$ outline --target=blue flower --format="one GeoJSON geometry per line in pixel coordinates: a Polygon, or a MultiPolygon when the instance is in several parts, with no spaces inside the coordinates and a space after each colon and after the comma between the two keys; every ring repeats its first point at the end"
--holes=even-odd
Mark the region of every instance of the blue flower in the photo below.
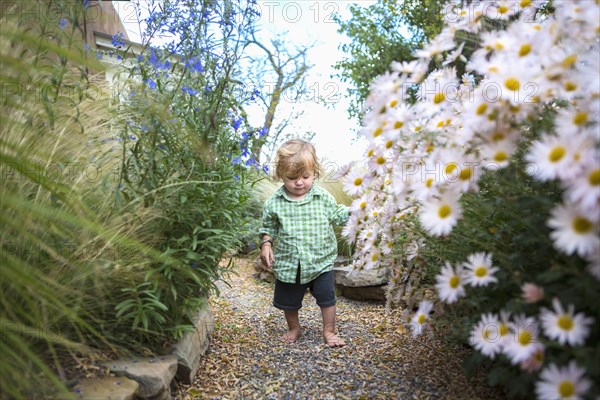
{"type": "Polygon", "coordinates": [[[155,89],[157,88],[157,84],[151,79],[149,78],[145,80],[145,81],[151,89],[155,89]]]}
{"type": "Polygon", "coordinates": [[[100,60],[102,59],[103,55],[100,51],[97,51],[96,54],[97,58],[100,60]]]}
{"type": "Polygon", "coordinates": [[[263,137],[264,136],[268,133],[268,129],[265,127],[262,128],[257,132],[259,136],[259,137],[263,137]]]}
{"type": "Polygon", "coordinates": [[[65,18],[62,18],[59,24],[59,28],[62,30],[63,29],[67,26],[68,22],[65,18]]]}
{"type": "Polygon", "coordinates": [[[243,123],[243,119],[244,118],[240,117],[233,122],[233,127],[236,132],[242,124],[243,123]]]}
{"type": "Polygon", "coordinates": [[[187,93],[193,96],[194,96],[199,93],[194,89],[190,87],[184,86],[182,86],[181,89],[184,93],[187,93]]]}
{"type": "Polygon", "coordinates": [[[207,92],[208,93],[212,92],[212,88],[210,88],[207,84],[204,89],[206,93],[207,92]]]}
{"type": "Polygon", "coordinates": [[[144,56],[140,54],[137,58],[138,63],[139,62],[142,62],[144,60],[144,56]]]}
{"type": "Polygon", "coordinates": [[[129,135],[129,139],[133,140],[134,141],[138,139],[133,135],[129,135]]]}
{"type": "Polygon", "coordinates": [[[251,94],[250,99],[251,100],[255,100],[257,96],[261,95],[260,94],[260,91],[255,88],[255,90],[254,88],[251,94]]]}
{"type": "Polygon", "coordinates": [[[83,0],[83,8],[86,9],[89,7],[89,0],[83,0]]]}
{"type": "Polygon", "coordinates": [[[241,162],[241,158],[239,157],[234,157],[232,161],[232,164],[235,165],[239,164],[241,162]]]}
{"type": "Polygon", "coordinates": [[[194,71],[200,73],[204,71],[204,68],[201,61],[199,57],[194,57],[192,58],[187,60],[185,64],[186,69],[190,68],[194,71]]]}
{"type": "Polygon", "coordinates": [[[87,43],[85,43],[83,47],[83,48],[86,52],[89,51],[90,47],[91,46],[87,43]]]}
{"type": "Polygon", "coordinates": [[[125,45],[124,36],[125,35],[121,32],[118,33],[113,35],[111,44],[115,47],[119,48],[125,45]]]}
{"type": "Polygon", "coordinates": [[[264,173],[268,175],[269,171],[269,166],[265,164],[266,165],[263,165],[262,169],[264,173]]]}

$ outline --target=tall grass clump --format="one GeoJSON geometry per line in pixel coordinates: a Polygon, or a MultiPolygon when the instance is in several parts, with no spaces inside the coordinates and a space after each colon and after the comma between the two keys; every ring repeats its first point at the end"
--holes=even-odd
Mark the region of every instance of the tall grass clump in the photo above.
{"type": "Polygon", "coordinates": [[[113,57],[121,58],[121,86],[108,90],[99,58],[112,57],[92,50],[84,43],[83,2],[38,2],[22,7],[17,3],[4,7],[0,30],[2,101],[0,149],[2,230],[0,240],[2,255],[0,326],[0,396],[21,399],[57,397],[70,398],[68,385],[81,371],[74,367],[84,358],[91,360],[132,352],[158,352],[191,327],[190,321],[225,270],[219,265],[224,253],[240,245],[235,232],[248,204],[246,166],[233,161],[252,138],[241,139],[235,121],[240,84],[234,80],[250,19],[238,17],[252,7],[232,2],[189,2],[185,10],[170,2],[151,16],[143,54],[133,54],[120,35],[115,35],[113,57]],[[162,48],[150,46],[150,38],[167,25],[176,35],[175,41],[162,48]]]}

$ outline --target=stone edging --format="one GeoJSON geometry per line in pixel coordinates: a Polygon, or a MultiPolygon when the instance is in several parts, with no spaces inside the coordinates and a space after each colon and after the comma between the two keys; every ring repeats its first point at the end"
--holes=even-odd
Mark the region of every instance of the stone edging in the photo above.
{"type": "Polygon", "coordinates": [[[206,307],[198,313],[192,321],[196,329],[192,332],[186,332],[183,337],[172,349],[169,355],[153,357],[137,357],[127,358],[106,362],[101,365],[110,370],[115,376],[82,379],[73,389],[80,399],[91,400],[132,400],[136,399],[159,400],[171,400],[171,383],[173,379],[185,384],[191,383],[198,369],[201,358],[206,352],[209,347],[214,327],[214,317],[211,307],[207,303],[206,307]]]}

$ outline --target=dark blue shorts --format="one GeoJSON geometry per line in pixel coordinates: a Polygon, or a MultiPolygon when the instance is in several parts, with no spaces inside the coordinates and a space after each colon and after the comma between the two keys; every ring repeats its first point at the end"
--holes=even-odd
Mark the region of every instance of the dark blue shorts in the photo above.
{"type": "Polygon", "coordinates": [[[318,307],[329,307],[336,304],[336,300],[334,288],[334,280],[333,271],[323,273],[313,280],[305,284],[300,284],[300,269],[299,267],[295,283],[288,283],[277,280],[276,279],[273,304],[276,308],[284,310],[299,310],[302,306],[302,302],[307,289],[308,289],[316,300],[318,307]]]}

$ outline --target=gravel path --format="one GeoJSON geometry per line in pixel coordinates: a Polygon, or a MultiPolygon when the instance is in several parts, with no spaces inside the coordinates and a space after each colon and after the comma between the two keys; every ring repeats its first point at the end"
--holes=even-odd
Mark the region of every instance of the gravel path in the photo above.
{"type": "Polygon", "coordinates": [[[271,306],[273,285],[253,279],[253,269],[248,260],[237,260],[237,274],[229,279],[231,287],[220,283],[221,295],[210,300],[216,319],[216,327],[210,349],[202,361],[193,385],[179,387],[176,396],[179,400],[202,399],[450,399],[505,399],[502,395],[478,381],[468,380],[461,371],[461,351],[444,348],[440,343],[423,337],[415,339],[401,328],[399,311],[393,311],[386,319],[383,304],[349,300],[338,296],[337,321],[339,335],[345,339],[347,346],[339,349],[326,348],[322,340],[320,311],[311,295],[307,293],[300,315],[303,334],[295,344],[282,344],[279,339],[286,329],[282,312],[271,306]]]}

